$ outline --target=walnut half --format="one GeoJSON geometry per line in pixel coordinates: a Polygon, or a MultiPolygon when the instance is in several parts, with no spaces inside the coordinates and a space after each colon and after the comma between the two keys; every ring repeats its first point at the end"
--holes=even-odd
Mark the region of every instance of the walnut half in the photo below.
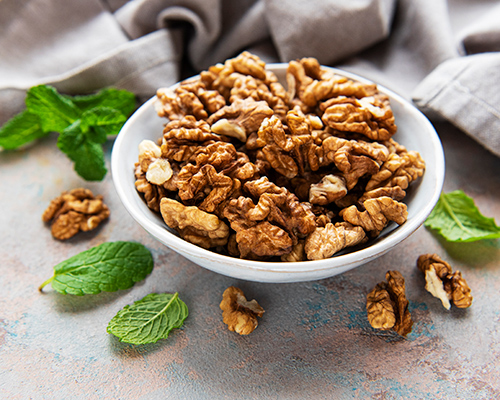
{"type": "Polygon", "coordinates": [[[258,324],[257,317],[262,317],[264,310],[255,300],[248,301],[244,295],[242,290],[233,286],[231,286],[224,291],[220,307],[223,312],[223,322],[228,325],[228,330],[236,332],[241,335],[247,335],[254,331],[258,324]]]}
{"type": "Polygon", "coordinates": [[[441,300],[444,307],[449,310],[451,306],[450,301],[456,306],[460,308],[468,308],[472,303],[473,298],[471,294],[471,290],[465,280],[462,276],[460,270],[453,273],[450,265],[435,254],[422,254],[417,261],[417,267],[424,273],[426,282],[425,289],[435,297],[441,300]]]}
{"type": "Polygon", "coordinates": [[[80,231],[89,231],[95,229],[103,221],[109,217],[110,213],[109,209],[103,202],[102,195],[94,196],[90,190],[82,188],[77,188],[68,192],[64,192],[58,197],[52,200],[48,207],[44,212],[41,219],[45,222],[51,221],[51,232],[54,238],[61,240],[66,240],[74,236],[80,231]]]}
{"type": "Polygon", "coordinates": [[[399,271],[387,271],[386,276],[387,282],[382,282],[376,285],[374,289],[367,296],[367,306],[368,319],[372,327],[376,329],[388,330],[392,329],[402,336],[406,336],[411,331],[413,323],[408,307],[409,303],[406,298],[405,289],[405,282],[403,277],[399,271]]]}

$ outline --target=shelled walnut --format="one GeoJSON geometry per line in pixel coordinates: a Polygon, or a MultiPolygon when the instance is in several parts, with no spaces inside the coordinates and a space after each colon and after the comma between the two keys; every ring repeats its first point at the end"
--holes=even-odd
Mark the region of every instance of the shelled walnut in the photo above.
{"type": "Polygon", "coordinates": [[[403,277],[399,271],[388,271],[386,274],[386,282],[382,282],[376,285],[374,289],[368,294],[366,306],[369,322],[374,329],[388,330],[392,329],[400,335],[405,336],[411,332],[413,322],[408,307],[409,303],[406,298],[405,289],[405,282],[403,277]]]}
{"type": "Polygon", "coordinates": [[[289,62],[286,72],[286,89],[260,58],[248,52],[215,65],[172,88],[157,90],[157,114],[167,119],[158,145],[149,141],[141,144],[135,172],[137,190],[151,209],[161,213],[167,225],[177,230],[185,240],[223,254],[249,259],[292,262],[328,258],[346,247],[355,246],[379,235],[392,220],[402,225],[408,216],[404,201],[409,185],[424,174],[425,164],[417,152],[409,151],[394,140],[397,128],[388,96],[378,91],[377,85],[354,81],[322,66],[312,57],[289,62]],[[198,225],[179,227],[186,211],[227,227],[214,237],[198,225]]]}
{"type": "Polygon", "coordinates": [[[424,254],[418,257],[417,264],[418,269],[424,273],[426,282],[426,290],[434,296],[441,300],[444,307],[449,310],[451,306],[450,301],[458,308],[467,308],[471,306],[473,298],[471,294],[471,290],[459,271],[452,272],[450,264],[441,259],[437,254],[424,254]]]}
{"type": "Polygon", "coordinates": [[[254,331],[258,324],[257,317],[262,317],[264,310],[255,300],[248,301],[241,289],[231,286],[224,291],[220,307],[223,312],[223,321],[228,327],[229,331],[234,331],[241,335],[247,335],[254,331]]]}
{"type": "Polygon", "coordinates": [[[82,188],[77,188],[68,192],[64,192],[58,197],[52,200],[48,207],[43,214],[41,219],[45,222],[51,222],[51,232],[54,238],[61,240],[66,240],[74,236],[80,231],[89,231],[97,228],[100,223],[109,217],[110,213],[109,209],[103,202],[103,197],[99,195],[95,196],[90,190],[82,188]]]}

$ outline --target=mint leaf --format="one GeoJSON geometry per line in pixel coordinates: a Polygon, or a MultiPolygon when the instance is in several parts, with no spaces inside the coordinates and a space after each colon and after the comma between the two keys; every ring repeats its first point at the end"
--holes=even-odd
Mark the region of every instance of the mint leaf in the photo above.
{"type": "Polygon", "coordinates": [[[439,233],[447,240],[453,242],[468,242],[486,239],[491,239],[500,238],[500,228],[495,223],[494,219],[483,216],[472,199],[461,190],[457,190],[446,194],[442,193],[437,204],[425,222],[425,226],[435,230],[439,233]]]}
{"type": "Polygon", "coordinates": [[[131,114],[134,111],[136,103],[136,99],[134,94],[125,90],[120,90],[113,88],[108,88],[102,90],[95,94],[80,96],[74,96],[70,97],[74,104],[83,111],[98,107],[108,107],[119,111],[123,114],[127,116],[131,114]]]}
{"type": "Polygon", "coordinates": [[[74,163],[74,170],[84,179],[90,181],[99,181],[103,179],[107,172],[105,164],[105,158],[103,150],[100,144],[92,141],[91,138],[96,138],[95,134],[92,136],[91,132],[84,133],[81,128],[81,121],[77,120],[74,124],[71,125],[62,132],[59,137],[57,143],[58,148],[68,156],[74,163]]]}
{"type": "Polygon", "coordinates": [[[103,143],[107,140],[107,135],[117,135],[119,132],[123,124],[128,118],[118,110],[106,107],[98,107],[85,111],[82,115],[82,125],[84,128],[92,128],[96,135],[91,138],[91,140],[97,143],[103,143]]]}
{"type": "Polygon", "coordinates": [[[44,132],[41,128],[38,116],[25,110],[12,118],[3,125],[0,129],[0,147],[6,150],[10,150],[15,149],[34,140],[48,135],[48,132],[44,132]]]}
{"type": "Polygon", "coordinates": [[[180,328],[188,315],[188,309],[185,303],[178,298],[178,293],[172,294],[164,293],[162,294],[152,293],[137,301],[132,305],[128,305],[118,312],[116,316],[112,318],[107,327],[107,332],[116,336],[122,342],[134,344],[141,344],[154,343],[161,339],[165,339],[173,328],[180,328]]]}
{"type": "Polygon", "coordinates": [[[119,242],[107,242],[80,253],[54,266],[54,275],[40,286],[40,291],[50,282],[53,289],[63,294],[83,295],[88,294],[96,294],[103,291],[112,292],[129,288],[146,277],[153,270],[153,259],[149,250],[139,243],[117,241],[119,242]]]}
{"type": "Polygon", "coordinates": [[[72,153],[70,157],[75,163],[74,168],[78,175],[79,175],[84,179],[88,181],[101,181],[105,176],[107,172],[107,169],[105,165],[105,158],[103,148],[98,144],[87,140],[77,151],[72,153]]]}
{"type": "Polygon", "coordinates": [[[43,85],[39,85],[28,90],[26,100],[26,104],[28,111],[38,116],[40,120],[41,127],[44,132],[51,132],[49,131],[61,132],[67,127],[76,121],[81,116],[81,110],[68,98],[59,94],[54,87],[43,85]]]}

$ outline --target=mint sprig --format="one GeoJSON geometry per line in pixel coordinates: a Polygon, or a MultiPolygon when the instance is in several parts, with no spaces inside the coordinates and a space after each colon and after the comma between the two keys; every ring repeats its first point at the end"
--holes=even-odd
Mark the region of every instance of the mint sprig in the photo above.
{"type": "Polygon", "coordinates": [[[482,215],[471,197],[467,196],[462,190],[458,190],[448,193],[442,193],[435,207],[423,225],[427,227],[435,230],[448,241],[453,242],[469,242],[487,239],[493,239],[500,238],[500,227],[497,226],[493,218],[489,218],[482,215]]]}
{"type": "Polygon", "coordinates": [[[154,343],[161,339],[167,338],[171,330],[175,328],[180,328],[188,315],[188,309],[185,303],[178,297],[178,293],[173,294],[165,293],[152,293],[135,302],[131,305],[127,305],[112,318],[107,327],[107,332],[119,338],[119,341],[134,344],[141,344],[154,343]]]}
{"type": "Polygon", "coordinates": [[[129,288],[146,277],[153,270],[153,259],[149,250],[140,243],[120,241],[116,242],[107,242],[82,252],[54,266],[54,275],[43,283],[39,288],[40,292],[50,283],[53,289],[63,294],[82,295],[99,293],[103,291],[112,292],[129,288]]]}
{"type": "Polygon", "coordinates": [[[129,115],[134,111],[136,102],[134,94],[125,90],[110,88],[104,89],[95,94],[82,96],[69,96],[59,94],[55,88],[47,85],[39,85],[28,90],[26,98],[26,110],[15,116],[0,128],[0,147],[6,150],[13,150],[53,132],[59,132],[58,146],[74,163],[75,171],[83,178],[87,180],[102,180],[107,172],[102,146],[106,141],[108,136],[116,135],[129,115]],[[69,142],[76,140],[73,144],[69,142]]]}

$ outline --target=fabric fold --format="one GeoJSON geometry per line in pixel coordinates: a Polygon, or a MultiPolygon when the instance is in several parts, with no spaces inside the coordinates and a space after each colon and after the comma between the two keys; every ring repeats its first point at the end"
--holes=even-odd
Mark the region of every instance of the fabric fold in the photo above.
{"type": "Polygon", "coordinates": [[[500,155],[500,94],[498,85],[490,83],[495,82],[500,82],[500,52],[486,53],[452,59],[441,64],[422,81],[413,93],[413,100],[420,109],[426,113],[436,113],[458,127],[499,157],[500,155]]]}
{"type": "Polygon", "coordinates": [[[40,84],[50,84],[67,94],[88,93],[109,86],[128,89],[144,100],[155,94],[157,88],[168,85],[246,50],[254,52],[266,62],[285,62],[303,57],[316,57],[322,64],[342,68],[372,80],[415,102],[432,119],[436,115],[451,122],[496,154],[500,155],[499,111],[500,97],[499,55],[500,47],[500,4],[485,0],[474,2],[437,0],[246,0],[71,0],[0,0],[0,126],[24,107],[25,92],[29,87],[40,84]]]}

